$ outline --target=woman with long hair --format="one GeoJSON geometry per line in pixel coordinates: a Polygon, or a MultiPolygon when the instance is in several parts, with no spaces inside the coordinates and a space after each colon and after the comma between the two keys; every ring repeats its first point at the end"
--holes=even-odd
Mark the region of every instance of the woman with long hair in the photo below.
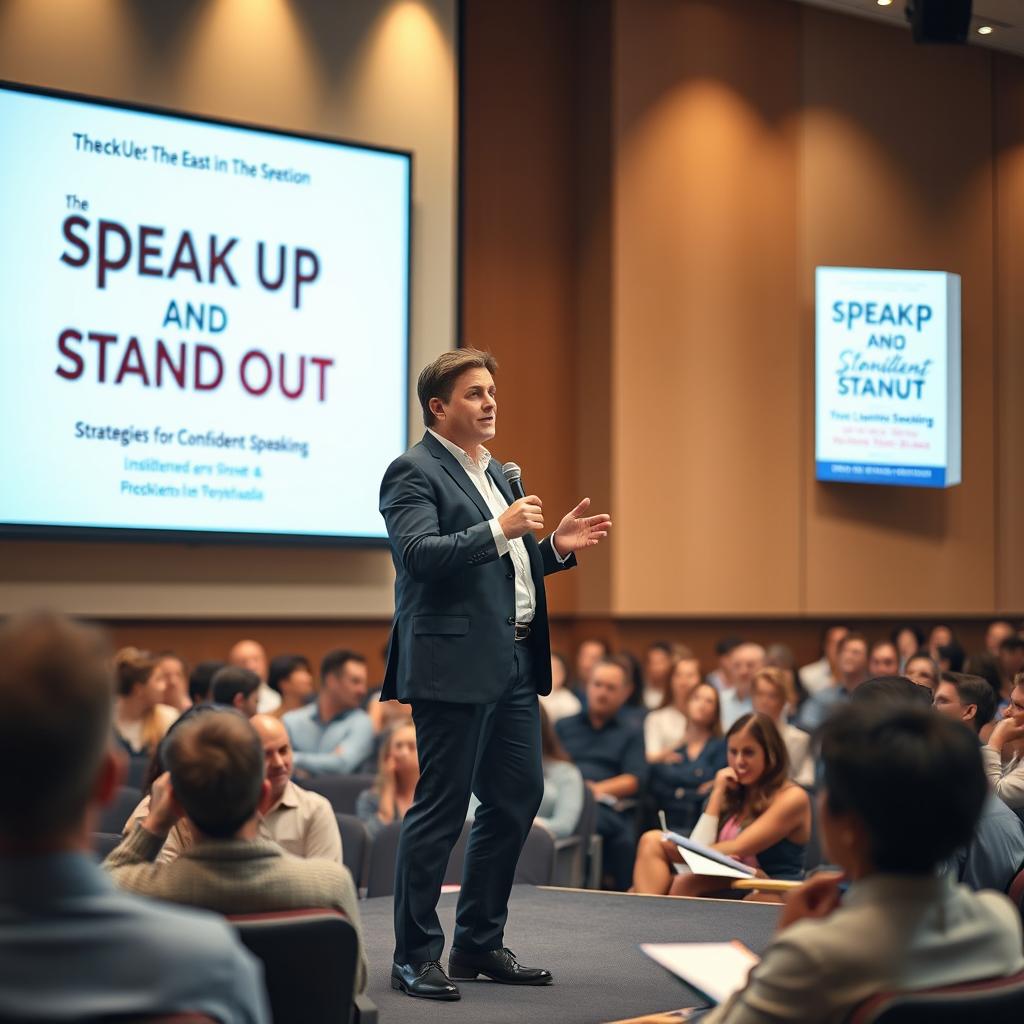
{"type": "Polygon", "coordinates": [[[671,759],[665,758],[651,767],[648,779],[648,791],[658,808],[664,812],[669,828],[687,834],[694,827],[717,773],[726,763],[726,744],[721,732],[719,692],[712,684],[699,681],[689,689],[684,707],[684,732],[671,759]]]}
{"type": "Polygon", "coordinates": [[[166,687],[163,674],[158,670],[159,660],[148,652],[134,647],[125,647],[115,653],[114,662],[117,695],[113,725],[115,736],[130,754],[152,754],[168,729],[180,713],[163,702],[166,687]]]}
{"type": "Polygon", "coordinates": [[[366,827],[372,839],[388,824],[402,820],[412,803],[420,773],[416,742],[416,729],[411,719],[392,724],[385,734],[379,751],[377,779],[373,787],[360,794],[357,800],[356,813],[366,827]]]}
{"type": "MultiPolygon", "coordinates": [[[[811,835],[811,806],[807,792],[789,779],[789,763],[786,747],[773,720],[757,712],[745,714],[734,723],[726,735],[728,765],[716,774],[707,806],[690,837],[756,869],[764,877],[792,880],[802,878],[805,847],[811,835]]],[[[674,876],[674,865],[683,862],[677,848],[656,829],[641,836],[635,868],[633,892],[697,896],[712,893],[727,887],[722,878],[685,873],[674,876]]]]}
{"type": "Polygon", "coordinates": [[[648,713],[644,721],[645,758],[651,763],[676,763],[680,760],[677,749],[683,741],[687,726],[686,707],[691,693],[701,680],[700,663],[694,656],[689,655],[678,658],[669,675],[659,708],[648,713]]]}

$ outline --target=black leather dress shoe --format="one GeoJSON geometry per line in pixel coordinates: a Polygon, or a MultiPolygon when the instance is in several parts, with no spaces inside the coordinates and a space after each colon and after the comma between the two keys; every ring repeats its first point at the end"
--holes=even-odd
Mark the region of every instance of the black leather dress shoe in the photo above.
{"type": "Polygon", "coordinates": [[[460,951],[453,948],[449,956],[449,974],[451,978],[461,981],[475,980],[480,975],[500,983],[518,985],[530,985],[537,986],[551,984],[553,979],[551,973],[545,969],[524,967],[519,964],[510,949],[503,948],[481,953],[469,953],[460,951]]]}
{"type": "Polygon", "coordinates": [[[400,990],[411,996],[432,999],[452,1001],[461,999],[458,988],[445,973],[439,961],[425,961],[407,964],[393,963],[391,978],[392,989],[400,990]]]}

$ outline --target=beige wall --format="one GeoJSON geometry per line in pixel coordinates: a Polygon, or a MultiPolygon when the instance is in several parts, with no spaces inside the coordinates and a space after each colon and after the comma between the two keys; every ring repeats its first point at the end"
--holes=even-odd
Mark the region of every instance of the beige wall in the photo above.
{"type": "MultiPolygon", "coordinates": [[[[341,4],[310,0],[209,0],[204,3],[96,0],[6,0],[0,7],[0,78],[285,128],[414,150],[412,365],[418,366],[449,345],[454,337],[456,154],[455,0],[346,0],[341,4]]],[[[391,615],[392,568],[386,552],[8,541],[0,543],[0,613],[40,603],[102,616],[357,617],[391,615]]]]}

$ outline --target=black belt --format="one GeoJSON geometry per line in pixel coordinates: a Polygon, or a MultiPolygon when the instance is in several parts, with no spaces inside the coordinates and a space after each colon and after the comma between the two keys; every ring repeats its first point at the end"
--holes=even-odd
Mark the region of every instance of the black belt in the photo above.
{"type": "Polygon", "coordinates": [[[515,623],[514,630],[514,640],[518,642],[527,640],[529,638],[531,631],[531,626],[528,624],[515,623]]]}

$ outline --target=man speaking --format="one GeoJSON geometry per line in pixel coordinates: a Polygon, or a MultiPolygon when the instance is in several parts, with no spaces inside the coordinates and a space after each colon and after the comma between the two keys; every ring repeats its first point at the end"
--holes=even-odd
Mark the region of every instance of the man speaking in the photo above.
{"type": "Polygon", "coordinates": [[[609,515],[584,516],[590,500],[585,498],[539,543],[532,534],[545,528],[541,501],[535,494],[517,498],[483,444],[496,435],[495,358],[474,348],[445,352],[420,373],[417,389],[427,431],[422,440],[390,465],[382,482],[380,500],[396,569],[396,607],[382,697],[412,704],[421,772],[413,804],[403,821],[395,884],[395,951],[391,985],[413,996],[451,1000],[461,998],[455,981],[483,977],[510,984],[543,985],[553,980],[546,969],[523,967],[502,943],[508,900],[518,858],[543,794],[538,695],[550,692],[550,649],[543,576],[575,565],[575,552],[599,543],[611,525],[609,515]],[[435,910],[449,856],[464,824],[471,791],[480,799],[467,848],[447,975],[439,963],[445,939],[435,910]]]}

